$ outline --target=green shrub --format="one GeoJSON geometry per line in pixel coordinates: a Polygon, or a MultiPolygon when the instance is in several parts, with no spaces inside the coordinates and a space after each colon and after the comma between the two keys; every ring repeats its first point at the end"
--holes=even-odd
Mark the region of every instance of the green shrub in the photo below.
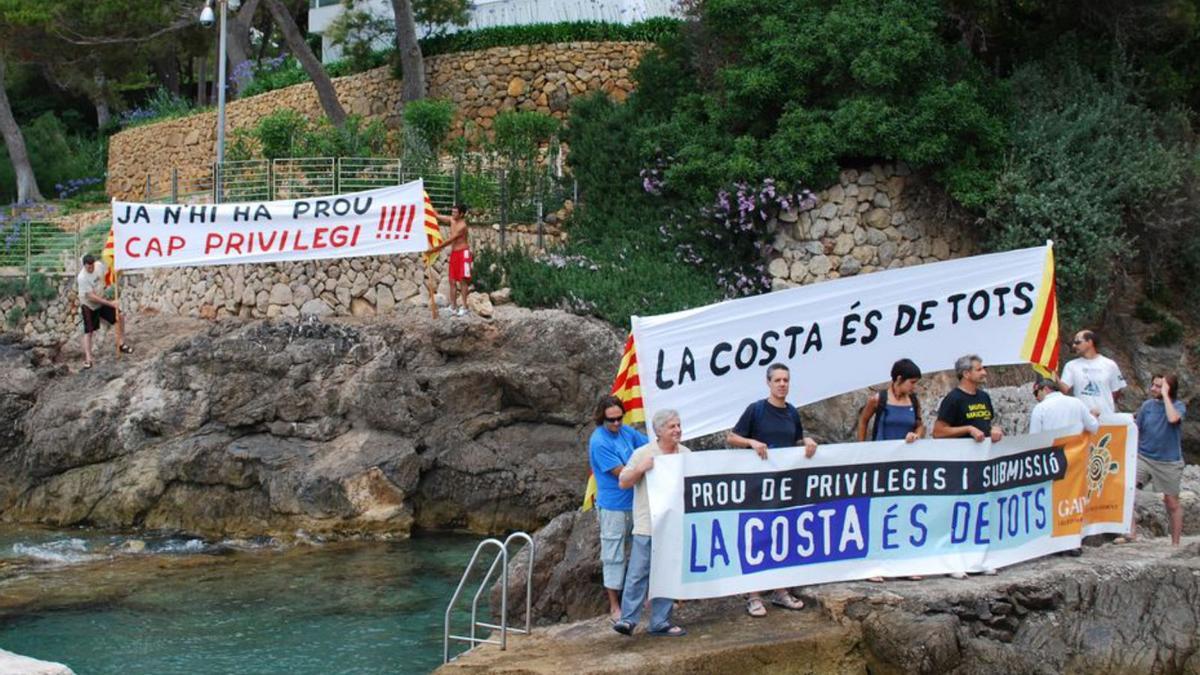
{"type": "Polygon", "coordinates": [[[295,110],[284,108],[265,116],[251,129],[237,129],[232,135],[233,141],[228,155],[231,160],[244,160],[259,156],[266,159],[301,157],[372,157],[380,155],[385,150],[387,142],[386,128],[381,120],[364,121],[361,116],[350,115],[341,128],[335,127],[325,118],[312,122],[295,110]]]}
{"type": "Polygon", "coordinates": [[[1161,140],[1161,117],[1141,103],[1130,83],[1132,75],[1118,66],[1102,78],[1082,68],[1070,54],[1060,54],[1044,64],[1027,65],[1015,73],[1010,82],[1014,105],[1010,155],[997,184],[996,197],[987,207],[986,240],[994,251],[1039,245],[1049,239],[1055,242],[1057,279],[1061,295],[1060,305],[1065,325],[1084,325],[1099,315],[1109,301],[1114,277],[1136,253],[1132,222],[1164,194],[1177,189],[1184,178],[1185,152],[1161,140]]]}
{"type": "Polygon", "coordinates": [[[622,41],[641,41],[654,42],[674,32],[679,24],[679,20],[668,18],[655,18],[627,25],[602,22],[568,22],[495,27],[431,37],[421,40],[422,52],[424,56],[480,50],[498,47],[589,41],[601,42],[622,41]]]}
{"type": "Polygon", "coordinates": [[[13,307],[8,312],[6,316],[6,324],[9,329],[14,329],[18,327],[24,319],[25,315],[25,310],[21,307],[13,307]]]}
{"type": "Polygon", "coordinates": [[[273,59],[257,65],[250,80],[238,89],[238,97],[248,97],[310,81],[309,77],[301,65],[291,55],[284,58],[279,58],[277,62],[273,59]]]}
{"type": "Polygon", "coordinates": [[[452,101],[437,99],[424,99],[404,104],[403,115],[405,126],[414,129],[435,156],[444,142],[453,122],[455,111],[455,107],[452,101]]]}
{"type": "MultiPolygon", "coordinates": [[[[52,199],[57,197],[78,195],[74,188],[66,192],[66,186],[86,180],[90,192],[103,188],[102,180],[106,172],[107,156],[107,138],[73,133],[54,113],[44,113],[21,127],[39,189],[45,197],[52,199]]],[[[5,146],[0,142],[0,202],[10,202],[16,199],[16,180],[5,146]]]]}
{"type": "Polygon", "coordinates": [[[198,110],[191,100],[175,94],[163,87],[159,87],[140,105],[121,113],[117,120],[120,127],[127,128],[190,115],[198,110]]]}

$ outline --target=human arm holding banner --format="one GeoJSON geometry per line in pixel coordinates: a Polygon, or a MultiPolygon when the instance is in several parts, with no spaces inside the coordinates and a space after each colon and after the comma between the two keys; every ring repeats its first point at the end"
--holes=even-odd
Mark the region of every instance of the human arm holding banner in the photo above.
{"type": "Polygon", "coordinates": [[[766,460],[768,457],[768,449],[766,443],[749,438],[744,437],[731,430],[727,433],[726,442],[730,447],[737,448],[748,448],[754,450],[760,459],[766,460]]]}
{"type": "Polygon", "coordinates": [[[631,489],[640,482],[646,473],[653,469],[654,463],[654,457],[652,453],[646,453],[644,457],[638,458],[641,453],[636,453],[631,459],[630,464],[625,466],[618,477],[620,489],[631,489]]]}

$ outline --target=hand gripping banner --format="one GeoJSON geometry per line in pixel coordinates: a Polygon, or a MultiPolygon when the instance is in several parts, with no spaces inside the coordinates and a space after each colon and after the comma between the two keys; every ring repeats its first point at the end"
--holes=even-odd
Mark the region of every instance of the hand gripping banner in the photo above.
{"type": "Polygon", "coordinates": [[[853,579],[982,571],[1078,547],[1083,535],[1127,532],[1132,521],[1138,433],[1130,415],[1106,416],[1097,435],[1070,429],[980,443],[967,439],[881,442],[823,445],[811,460],[799,449],[773,449],[765,462],[748,450],[720,450],[657,457],[646,477],[653,525],[650,597],[695,599],[853,579]]]}
{"type": "Polygon", "coordinates": [[[277,201],[187,205],[113,202],[113,224],[116,268],[122,270],[175,266],[214,265],[324,259],[423,252],[428,248],[422,180],[403,185],[333,196],[277,201]]]}
{"type": "Polygon", "coordinates": [[[678,410],[687,439],[731,428],[747,404],[766,395],[766,366],[778,361],[791,368],[791,404],[803,405],[887,380],[893,361],[909,357],[925,372],[950,369],[958,355],[978,353],[985,364],[1034,363],[1051,370],[1057,365],[1058,337],[1052,249],[1047,246],[977,256],[850,277],[653,317],[632,317],[642,397],[648,418],[659,409],[678,410]]]}

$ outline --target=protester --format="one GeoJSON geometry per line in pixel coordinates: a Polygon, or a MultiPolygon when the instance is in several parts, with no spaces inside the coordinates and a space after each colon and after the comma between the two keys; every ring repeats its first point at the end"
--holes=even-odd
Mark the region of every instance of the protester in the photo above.
{"type": "MultiPolygon", "coordinates": [[[[805,436],[798,410],[786,400],[790,389],[790,372],[786,365],[775,363],[767,367],[768,397],[757,401],[748,406],[726,438],[727,444],[732,447],[753,449],[761,459],[767,460],[769,448],[788,448],[803,445],[806,458],[812,458],[818,446],[812,438],[805,436]]],[[[771,604],[791,610],[801,610],[805,604],[786,589],[776,589],[771,596],[771,604]]],[[[767,615],[760,593],[750,593],[747,602],[747,612],[755,618],[767,615]]]]}
{"type": "Polygon", "coordinates": [[[473,255],[469,247],[468,236],[468,225],[466,219],[467,207],[461,203],[453,205],[450,216],[437,216],[440,222],[450,223],[449,237],[432,250],[439,251],[447,245],[452,246],[448,269],[449,269],[450,290],[449,309],[452,316],[464,316],[468,314],[467,301],[472,274],[473,255]]]}
{"type": "Polygon", "coordinates": [[[1072,349],[1080,358],[1073,359],[1064,366],[1059,385],[1060,391],[1074,396],[1084,402],[1095,417],[1116,412],[1116,407],[1126,383],[1117,363],[1099,353],[1099,337],[1092,330],[1081,330],[1073,338],[1072,349]]]}
{"type": "MultiPolygon", "coordinates": [[[[1163,500],[1169,518],[1172,544],[1178,546],[1181,540],[1183,515],[1179,494],[1184,465],[1181,447],[1181,424],[1186,411],[1186,404],[1178,398],[1178,382],[1175,374],[1155,374],[1152,379],[1150,398],[1143,403],[1135,415],[1138,432],[1137,485],[1144,488],[1147,483],[1153,483],[1154,487],[1163,494],[1163,500]]],[[[1132,522],[1129,540],[1135,539],[1136,534],[1132,522]]]]}
{"type": "MultiPolygon", "coordinates": [[[[955,371],[958,378],[958,386],[947,394],[940,404],[933,430],[933,438],[953,438],[969,436],[979,443],[989,436],[994,443],[1003,439],[1003,430],[995,420],[996,415],[990,396],[982,388],[988,375],[978,355],[970,354],[961,357],[955,361],[955,371]]],[[[956,572],[949,575],[957,579],[965,579],[967,575],[963,572],[956,572]]],[[[996,570],[989,567],[982,570],[982,574],[995,575],[996,570]]]]}
{"type": "MultiPolygon", "coordinates": [[[[916,394],[916,387],[922,376],[920,369],[912,360],[905,358],[895,362],[891,369],[891,381],[887,388],[870,396],[860,412],[856,432],[857,441],[903,440],[907,443],[912,443],[925,436],[925,428],[922,419],[919,401],[916,394]],[[868,436],[868,424],[871,429],[868,436]]],[[[867,578],[870,582],[881,583],[885,580],[881,575],[867,578]]],[[[911,575],[909,580],[922,580],[921,576],[911,575]]]]}
{"type": "Polygon", "coordinates": [[[591,435],[589,442],[589,461],[597,486],[596,503],[601,539],[600,553],[603,575],[603,583],[609,603],[610,618],[615,622],[621,615],[620,594],[624,586],[626,571],[626,547],[633,528],[633,491],[619,486],[619,477],[635,449],[646,444],[649,440],[645,435],[622,423],[625,412],[623,403],[617,397],[609,395],[602,397],[596,408],[594,420],[597,427],[591,435]]]}
{"type": "Polygon", "coordinates": [[[900,359],[893,364],[891,371],[891,381],[887,388],[869,397],[860,414],[856,434],[857,440],[904,440],[909,444],[925,436],[925,429],[921,416],[919,401],[915,392],[916,386],[922,376],[919,367],[909,359],[900,359]],[[868,438],[868,422],[872,428],[868,438]]]}
{"type": "MultiPolygon", "coordinates": [[[[632,544],[625,588],[622,596],[620,620],[614,624],[614,630],[625,635],[632,634],[643,611],[648,592],[652,547],[652,524],[647,483],[643,477],[654,468],[656,457],[678,453],[689,453],[689,449],[681,444],[681,422],[677,411],[666,409],[655,414],[651,424],[657,439],[639,447],[633,454],[625,468],[620,472],[619,484],[622,489],[634,489],[634,520],[632,544]]],[[[680,637],[688,634],[685,629],[670,622],[674,601],[667,598],[651,598],[650,603],[650,619],[647,633],[655,636],[680,637]]]]}
{"type": "Polygon", "coordinates": [[[1061,392],[1057,383],[1049,379],[1040,377],[1034,382],[1033,393],[1038,402],[1031,412],[1029,430],[1031,434],[1071,427],[1079,425],[1089,433],[1095,433],[1099,428],[1099,422],[1082,401],[1065,395],[1061,392]]]}
{"type": "Polygon", "coordinates": [[[994,421],[995,411],[989,395],[982,388],[988,375],[979,356],[970,354],[960,357],[955,363],[955,370],[959,385],[947,394],[940,404],[933,430],[933,438],[952,438],[969,436],[979,443],[990,436],[992,442],[999,442],[1003,437],[1003,431],[1000,425],[994,421]]]}
{"type": "Polygon", "coordinates": [[[81,311],[84,331],[83,340],[84,360],[83,369],[93,368],[92,334],[99,329],[101,319],[114,326],[116,343],[120,352],[127,354],[134,352],[132,348],[124,343],[123,322],[117,303],[109,300],[104,295],[106,267],[91,254],[86,254],[82,260],[82,267],[77,275],[77,293],[81,311]]]}

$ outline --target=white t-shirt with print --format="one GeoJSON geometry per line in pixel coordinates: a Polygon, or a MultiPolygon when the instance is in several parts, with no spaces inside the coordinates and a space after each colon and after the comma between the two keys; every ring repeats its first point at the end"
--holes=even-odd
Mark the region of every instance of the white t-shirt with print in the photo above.
{"type": "Polygon", "coordinates": [[[1067,363],[1064,367],[1061,380],[1072,387],[1071,394],[1085,403],[1089,410],[1097,410],[1102,414],[1110,414],[1115,412],[1113,393],[1126,387],[1126,382],[1117,364],[1112,360],[1102,355],[1098,355],[1092,359],[1078,358],[1067,363]]]}

